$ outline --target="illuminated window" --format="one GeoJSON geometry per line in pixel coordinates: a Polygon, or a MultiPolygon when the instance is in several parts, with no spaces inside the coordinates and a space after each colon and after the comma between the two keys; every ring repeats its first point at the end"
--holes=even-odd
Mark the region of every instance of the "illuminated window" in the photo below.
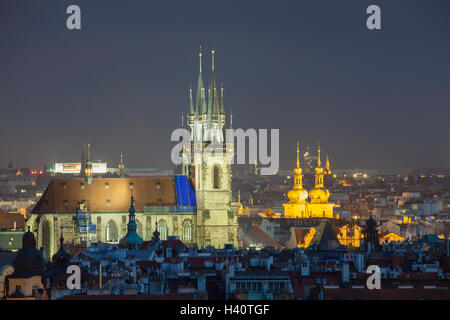
{"type": "Polygon", "coordinates": [[[129,185],[130,190],[133,190],[134,189],[134,185],[135,184],[131,183],[129,185]]]}
{"type": "Polygon", "coordinates": [[[66,187],[67,187],[65,182],[63,182],[62,184],[61,182],[62,189],[66,189],[66,187]]]}
{"type": "Polygon", "coordinates": [[[112,200],[108,199],[107,198],[106,203],[107,206],[111,206],[111,201],[112,200]]]}
{"type": "Polygon", "coordinates": [[[63,203],[66,208],[68,205],[68,200],[63,200],[63,203]]]}
{"type": "Polygon", "coordinates": [[[156,185],[156,189],[160,189],[161,187],[160,182],[157,182],[156,185]]]}
{"type": "Polygon", "coordinates": [[[109,183],[105,183],[105,189],[109,189],[110,188],[109,183]]]}
{"type": "Polygon", "coordinates": [[[118,240],[118,229],[116,223],[112,220],[111,220],[107,223],[106,228],[106,242],[117,242],[118,240]]]}
{"type": "Polygon", "coordinates": [[[163,240],[167,240],[168,233],[168,229],[167,224],[165,220],[161,220],[158,222],[158,226],[157,228],[160,234],[160,239],[163,240]]]}
{"type": "Polygon", "coordinates": [[[82,183],[80,183],[80,189],[85,189],[85,185],[82,181],[82,183]]]}

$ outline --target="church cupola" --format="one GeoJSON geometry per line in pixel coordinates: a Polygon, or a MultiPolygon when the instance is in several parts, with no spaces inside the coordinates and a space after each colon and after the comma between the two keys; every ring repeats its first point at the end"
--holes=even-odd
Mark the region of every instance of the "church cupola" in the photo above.
{"type": "Polygon", "coordinates": [[[302,170],[300,166],[299,155],[299,144],[297,141],[297,158],[296,167],[294,170],[294,184],[293,189],[288,192],[289,203],[293,204],[298,203],[304,203],[308,196],[308,192],[303,188],[303,177],[302,170]]]}
{"type": "Polygon", "coordinates": [[[61,231],[60,243],[60,247],[57,253],[54,254],[52,258],[52,262],[59,262],[66,263],[70,261],[71,257],[71,255],[67,252],[64,249],[64,240],[62,232],[61,231]]]}
{"type": "Polygon", "coordinates": [[[135,220],[135,216],[134,199],[132,195],[131,197],[131,203],[129,211],[129,221],[127,225],[128,230],[126,236],[122,239],[120,240],[119,245],[120,247],[124,248],[133,249],[139,249],[143,241],[143,239],[138,235],[137,230],[137,225],[135,220]]]}
{"type": "Polygon", "coordinates": [[[324,186],[324,180],[323,182],[324,174],[324,170],[321,166],[320,149],[320,144],[318,144],[318,155],[317,166],[315,169],[315,187],[311,190],[309,192],[309,196],[311,200],[311,203],[328,203],[328,199],[330,195],[330,193],[324,186]]]}

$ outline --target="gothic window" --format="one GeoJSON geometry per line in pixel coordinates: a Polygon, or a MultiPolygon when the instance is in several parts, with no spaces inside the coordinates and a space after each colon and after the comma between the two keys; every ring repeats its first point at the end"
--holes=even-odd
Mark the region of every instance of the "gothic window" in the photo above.
{"type": "Polygon", "coordinates": [[[163,240],[167,240],[168,233],[168,229],[167,224],[165,220],[160,220],[158,223],[158,230],[160,234],[160,239],[163,240]]]}
{"type": "Polygon", "coordinates": [[[47,258],[49,258],[50,252],[50,240],[51,234],[50,225],[49,221],[46,220],[43,224],[42,229],[42,237],[43,245],[46,257],[47,258]]]}
{"type": "Polygon", "coordinates": [[[219,189],[220,187],[220,170],[219,166],[215,165],[213,171],[213,177],[214,189],[219,189]]]}
{"type": "Polygon", "coordinates": [[[192,221],[189,219],[185,219],[182,224],[182,241],[186,241],[188,242],[192,241],[192,221]]]}
{"type": "Polygon", "coordinates": [[[107,223],[106,228],[106,242],[117,242],[118,240],[118,231],[117,224],[112,220],[111,220],[107,223]]]}

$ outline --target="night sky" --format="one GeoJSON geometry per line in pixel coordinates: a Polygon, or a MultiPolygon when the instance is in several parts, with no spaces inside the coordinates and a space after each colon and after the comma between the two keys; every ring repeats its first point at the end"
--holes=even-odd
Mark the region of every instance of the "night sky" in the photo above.
{"type": "MultiPolygon", "coordinates": [[[[330,1],[195,1],[123,1],[41,0],[37,1],[1,0],[0,8],[0,167],[6,167],[11,160],[17,166],[39,168],[57,161],[79,161],[82,143],[92,142],[94,158],[108,161],[110,166],[116,166],[121,152],[125,154],[126,166],[137,168],[149,167],[170,168],[171,131],[180,126],[182,112],[188,112],[188,83],[196,85],[198,73],[198,46],[216,50],[216,78],[224,83],[226,112],[233,111],[233,126],[241,128],[280,128],[280,168],[294,168],[296,140],[300,139],[302,147],[320,142],[324,153],[329,153],[333,168],[398,168],[405,164],[414,167],[450,167],[450,1],[384,1],[378,0],[330,1]],[[82,30],[70,31],[66,28],[66,7],[71,4],[80,5],[82,30]],[[365,9],[372,4],[380,5],[382,30],[367,30],[365,9]]],[[[209,79],[210,53],[204,53],[204,75],[209,79]]]]}

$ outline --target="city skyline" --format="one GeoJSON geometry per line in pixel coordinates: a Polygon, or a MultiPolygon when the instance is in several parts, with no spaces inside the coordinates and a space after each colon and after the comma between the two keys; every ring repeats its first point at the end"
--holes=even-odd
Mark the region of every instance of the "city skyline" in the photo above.
{"type": "Polygon", "coordinates": [[[250,3],[240,4],[240,11],[234,12],[232,4],[216,3],[208,6],[180,3],[180,10],[171,13],[169,6],[140,3],[127,7],[118,2],[79,2],[82,12],[82,31],[68,31],[65,25],[67,3],[47,5],[2,3],[0,36],[8,41],[8,48],[0,52],[2,94],[0,100],[3,123],[0,129],[0,167],[6,167],[10,161],[17,167],[29,166],[34,168],[55,162],[80,161],[81,144],[93,144],[93,158],[105,161],[115,167],[124,152],[127,167],[168,167],[172,145],[169,134],[181,124],[181,115],[189,112],[189,84],[196,85],[198,45],[203,45],[205,53],[204,65],[205,75],[209,79],[210,49],[215,48],[217,80],[224,83],[227,120],[232,109],[234,128],[280,128],[280,169],[291,169],[295,161],[295,143],[300,140],[302,152],[306,146],[314,147],[319,140],[324,152],[329,154],[332,167],[349,169],[354,167],[388,169],[407,165],[413,167],[448,167],[450,152],[445,146],[450,134],[446,121],[450,115],[449,101],[450,67],[447,60],[450,53],[448,3],[437,2],[408,7],[406,2],[380,2],[383,12],[383,30],[371,32],[365,28],[365,9],[369,3],[323,4],[284,4],[260,3],[256,8],[250,3]]]}

